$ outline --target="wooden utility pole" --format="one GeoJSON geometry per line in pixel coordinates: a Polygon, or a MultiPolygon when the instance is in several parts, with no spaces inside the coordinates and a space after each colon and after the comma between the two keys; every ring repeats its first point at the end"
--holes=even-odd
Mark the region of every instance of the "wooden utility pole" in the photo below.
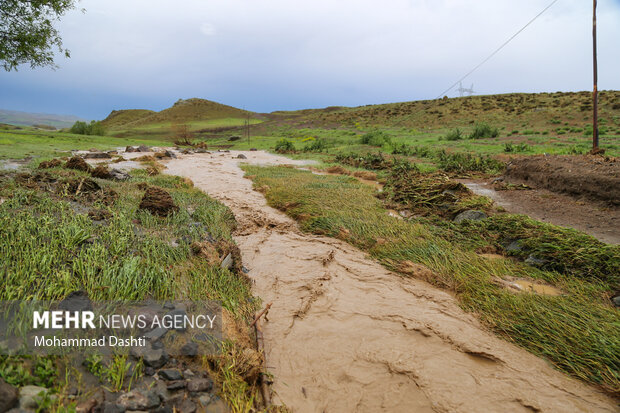
{"type": "Polygon", "coordinates": [[[596,14],[597,0],[593,0],[593,69],[593,138],[593,145],[592,149],[593,153],[598,151],[599,142],[598,129],[598,101],[597,78],[597,45],[596,34],[597,30],[596,25],[596,14]]]}

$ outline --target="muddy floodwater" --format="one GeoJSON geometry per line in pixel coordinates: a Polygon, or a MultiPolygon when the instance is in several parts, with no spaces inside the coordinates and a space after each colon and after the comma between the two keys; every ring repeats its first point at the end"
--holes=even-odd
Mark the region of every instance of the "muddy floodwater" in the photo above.
{"type": "Polygon", "coordinates": [[[239,152],[183,155],[165,163],[169,174],[188,177],[201,189],[230,207],[240,224],[235,239],[241,249],[244,263],[254,284],[254,293],[266,303],[273,303],[264,327],[267,367],[274,376],[274,401],[288,406],[295,412],[582,412],[617,411],[615,402],[592,387],[564,375],[542,360],[488,332],[473,316],[462,311],[454,297],[419,280],[404,278],[387,270],[355,248],[339,240],[302,233],[292,219],[267,205],[263,196],[252,189],[251,181],[244,178],[239,163],[304,165],[304,161],[296,161],[262,152],[242,152],[248,159],[235,159],[239,152]]]}

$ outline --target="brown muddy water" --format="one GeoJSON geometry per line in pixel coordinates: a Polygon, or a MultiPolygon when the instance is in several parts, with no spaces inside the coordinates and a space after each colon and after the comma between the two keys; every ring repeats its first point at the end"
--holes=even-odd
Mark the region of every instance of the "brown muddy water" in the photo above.
{"type": "Polygon", "coordinates": [[[289,406],[294,412],[573,412],[618,411],[615,402],[597,390],[562,374],[540,359],[486,331],[473,316],[462,311],[453,296],[421,281],[402,277],[389,271],[347,243],[334,239],[302,233],[292,219],[267,205],[263,195],[252,190],[252,182],[244,177],[238,163],[302,165],[304,163],[262,152],[244,152],[248,160],[235,159],[240,152],[185,155],[166,162],[167,173],[190,178],[196,186],[230,207],[240,224],[235,237],[254,285],[254,293],[266,303],[274,303],[263,325],[268,369],[274,376],[275,402],[289,406]]]}

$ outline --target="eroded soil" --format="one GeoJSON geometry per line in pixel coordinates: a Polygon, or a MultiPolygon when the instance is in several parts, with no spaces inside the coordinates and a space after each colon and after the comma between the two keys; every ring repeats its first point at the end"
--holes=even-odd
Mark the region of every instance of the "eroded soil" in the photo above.
{"type": "Polygon", "coordinates": [[[603,242],[613,244],[620,244],[620,207],[616,207],[599,202],[593,202],[587,199],[577,199],[570,195],[550,191],[546,189],[537,188],[532,186],[531,189],[495,190],[494,186],[490,181],[482,180],[460,180],[471,190],[476,194],[489,197],[498,205],[502,207],[508,212],[518,214],[524,214],[540,221],[550,223],[555,225],[577,229],[594,237],[603,242]]]}
{"type": "Polygon", "coordinates": [[[537,187],[586,199],[605,202],[611,205],[620,206],[620,159],[598,156],[539,155],[541,156],[534,156],[513,158],[506,169],[506,177],[512,180],[518,180],[536,185],[537,187]]]}
{"type": "Polygon", "coordinates": [[[238,162],[282,164],[302,163],[262,152],[244,152],[248,160],[235,159],[239,152],[199,154],[182,156],[167,163],[167,173],[188,177],[200,188],[230,207],[239,221],[239,230],[235,237],[254,285],[254,291],[266,303],[273,303],[264,326],[267,367],[274,376],[275,401],[285,404],[297,412],[446,412],[617,411],[616,403],[598,391],[555,370],[544,361],[486,331],[472,315],[464,313],[451,295],[416,279],[404,278],[387,270],[360,251],[339,240],[302,233],[292,219],[268,206],[260,193],[253,191],[251,181],[244,178],[238,162]]]}

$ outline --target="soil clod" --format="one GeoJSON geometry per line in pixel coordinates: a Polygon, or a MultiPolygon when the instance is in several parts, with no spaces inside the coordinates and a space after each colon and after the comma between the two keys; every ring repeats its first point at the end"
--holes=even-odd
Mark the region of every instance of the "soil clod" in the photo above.
{"type": "Polygon", "coordinates": [[[139,208],[147,210],[153,214],[161,217],[165,217],[176,211],[179,209],[168,192],[161,188],[157,187],[149,187],[146,191],[140,203],[139,208]]]}
{"type": "Polygon", "coordinates": [[[65,165],[65,168],[69,169],[73,169],[81,171],[88,172],[90,169],[90,167],[83,158],[76,156],[74,156],[67,161],[65,165]]]}

